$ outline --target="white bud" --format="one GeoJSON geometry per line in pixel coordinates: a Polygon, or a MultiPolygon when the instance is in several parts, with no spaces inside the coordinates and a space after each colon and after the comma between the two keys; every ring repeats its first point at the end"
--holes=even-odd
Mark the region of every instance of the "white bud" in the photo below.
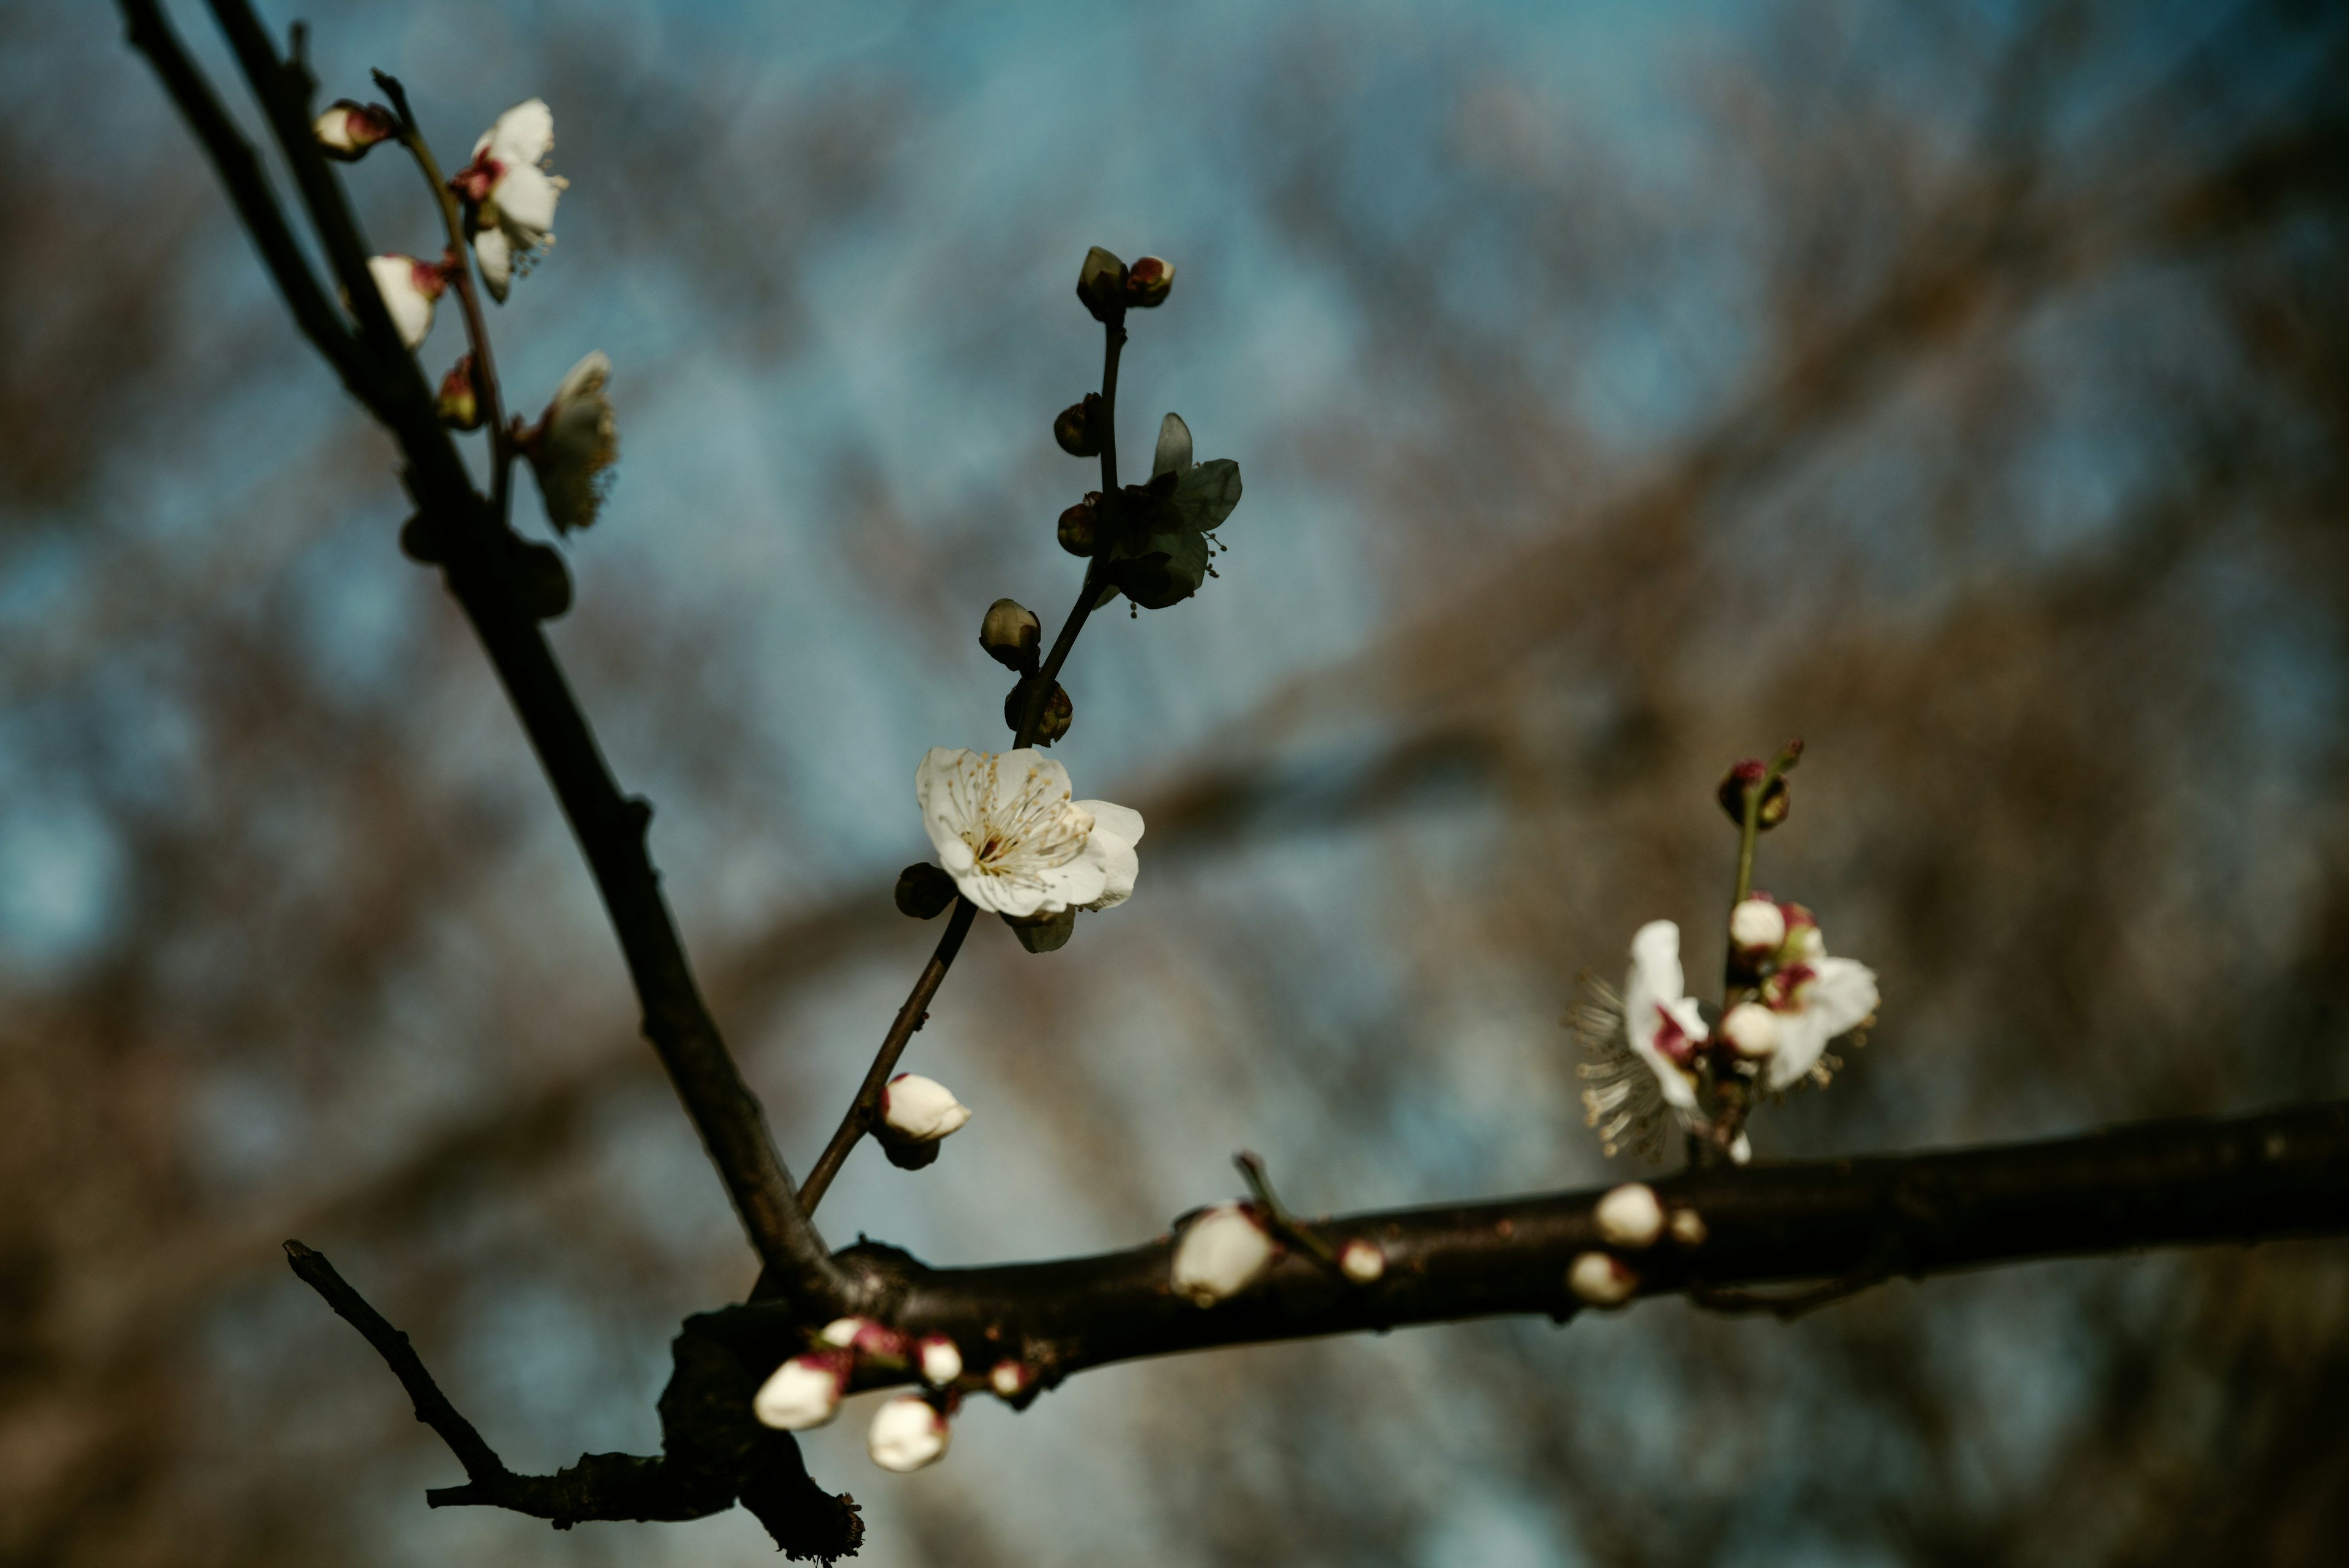
{"type": "Polygon", "coordinates": [[[819,1334],[819,1340],[827,1345],[845,1348],[854,1345],[865,1319],[852,1316],[832,1320],[819,1334]]]}
{"type": "Polygon", "coordinates": [[[951,1430],[946,1417],[922,1395],[902,1395],[885,1401],[876,1411],[867,1435],[868,1454],[883,1469],[902,1473],[920,1469],[946,1454],[951,1430]]]}
{"type": "Polygon", "coordinates": [[[834,1418],[847,1381],[850,1358],[846,1353],[836,1350],[812,1353],[785,1361],[761,1386],[754,1397],[753,1412],[761,1424],[784,1430],[802,1430],[823,1425],[834,1418]]]}
{"type": "Polygon", "coordinates": [[[1643,1183],[1631,1183],[1617,1187],[1605,1194],[1594,1208],[1594,1218],[1601,1239],[1610,1246],[1640,1250],[1652,1245],[1662,1232],[1665,1218],[1662,1205],[1652,1189],[1643,1183]]]}
{"type": "Polygon", "coordinates": [[[1754,1002],[1744,1002],[1730,1009],[1721,1021],[1718,1033],[1742,1058],[1757,1059],[1770,1056],[1777,1048],[1780,1028],[1778,1016],[1768,1008],[1754,1002]]]}
{"type": "Polygon", "coordinates": [[[918,1343],[918,1366],[923,1379],[934,1386],[944,1386],[954,1383],[963,1373],[963,1362],[958,1348],[950,1337],[939,1333],[923,1336],[918,1343]]]}
{"type": "Polygon", "coordinates": [[[883,1122],[895,1135],[914,1142],[936,1142],[966,1125],[972,1114],[944,1085],[924,1075],[901,1073],[885,1086],[882,1097],[883,1122]]]}
{"type": "Polygon", "coordinates": [[[1750,1162],[1752,1156],[1752,1147],[1749,1137],[1741,1132],[1729,1148],[1729,1156],[1734,1165],[1743,1166],[1750,1162]]]}
{"type": "Polygon", "coordinates": [[[1340,1262],[1341,1270],[1349,1279],[1358,1283],[1369,1283],[1381,1277],[1385,1270],[1386,1261],[1382,1251],[1376,1244],[1358,1238],[1348,1242],[1340,1253],[1340,1262]]]}
{"type": "Polygon", "coordinates": [[[1015,1358],[1006,1358],[995,1364],[988,1375],[989,1387],[999,1397],[1007,1400],[1016,1398],[1035,1380],[1035,1370],[1026,1363],[1015,1358]]]}
{"type": "Polygon", "coordinates": [[[1670,1231],[1674,1241],[1682,1246],[1693,1247],[1701,1244],[1707,1239],[1708,1230],[1701,1216],[1692,1208],[1673,1210],[1670,1218],[1670,1231]]]}
{"type": "Polygon", "coordinates": [[[1211,1306],[1248,1288],[1269,1269],[1276,1252],[1271,1239],[1250,1206],[1228,1200],[1207,1208],[1186,1227],[1172,1258],[1173,1286],[1200,1306],[1211,1306]]]}
{"type": "Polygon", "coordinates": [[[1748,898],[1734,906],[1730,919],[1730,935],[1733,944],[1742,951],[1750,953],[1775,950],[1785,940],[1786,927],[1784,913],[1774,901],[1766,898],[1748,898]]]}
{"type": "Polygon", "coordinates": [[[1618,1260],[1604,1252],[1588,1251],[1578,1255],[1568,1270],[1568,1283],[1574,1294],[1585,1303],[1602,1307],[1621,1305],[1632,1296],[1638,1285],[1638,1276],[1618,1260]]]}

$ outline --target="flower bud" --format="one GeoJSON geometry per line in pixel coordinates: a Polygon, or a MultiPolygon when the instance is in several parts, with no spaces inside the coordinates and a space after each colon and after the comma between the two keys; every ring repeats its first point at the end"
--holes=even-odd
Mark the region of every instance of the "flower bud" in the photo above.
{"type": "Polygon", "coordinates": [[[1061,547],[1071,554],[1083,558],[1094,555],[1097,545],[1100,493],[1089,493],[1083,500],[1064,511],[1058,519],[1058,539],[1061,547]]]}
{"type": "Polygon", "coordinates": [[[916,1364],[923,1380],[935,1386],[947,1386],[956,1382],[962,1375],[963,1361],[957,1346],[950,1337],[942,1334],[932,1334],[922,1337],[916,1344],[916,1364]]]}
{"type": "Polygon", "coordinates": [[[899,912],[917,919],[930,919],[948,907],[958,894],[954,879],[940,867],[927,863],[917,863],[903,869],[895,884],[895,899],[899,912]]]}
{"type": "Polygon", "coordinates": [[[1601,1240],[1610,1246],[1634,1250],[1651,1247],[1661,1234],[1666,1221],[1663,1208],[1654,1190],[1644,1183],[1630,1183],[1617,1187],[1604,1195],[1594,1208],[1594,1220],[1601,1240]]]}
{"type": "Polygon", "coordinates": [[[1741,1057],[1754,1061],[1771,1055],[1777,1048],[1780,1028],[1777,1015],[1770,1008],[1751,1001],[1738,1003],[1723,1017],[1717,1030],[1718,1037],[1741,1057]]]}
{"type": "Polygon", "coordinates": [[[1024,1361],[1014,1358],[1006,1358],[997,1362],[988,1373],[988,1386],[995,1394],[1005,1400],[1017,1400],[1037,1379],[1036,1369],[1024,1361]]]}
{"type": "Polygon", "coordinates": [[[833,1419],[847,1385],[853,1360],[852,1353],[843,1348],[828,1348],[792,1358],[781,1365],[761,1386],[753,1397],[753,1413],[762,1425],[783,1430],[802,1430],[823,1425],[833,1419]]]}
{"type": "Polygon", "coordinates": [[[436,398],[436,413],[444,425],[458,431],[470,431],[480,428],[481,418],[472,370],[472,358],[469,352],[461,357],[443,379],[436,398]]]}
{"type": "Polygon", "coordinates": [[[1125,302],[1130,307],[1151,308],[1163,304],[1168,295],[1174,272],[1173,265],[1154,256],[1145,256],[1138,259],[1128,271],[1123,291],[1125,302]]]}
{"type": "Polygon", "coordinates": [[[1785,914],[1775,901],[1765,898],[1750,898],[1734,906],[1730,919],[1730,939],[1741,954],[1754,955],[1775,951],[1785,940],[1787,924],[1785,914]]]}
{"type": "Polygon", "coordinates": [[[1123,289],[1127,274],[1124,264],[1113,254],[1100,247],[1092,247],[1081,265],[1077,294],[1095,318],[1107,322],[1123,312],[1123,289]]]}
{"type": "Polygon", "coordinates": [[[1762,785],[1769,771],[1767,765],[1758,759],[1748,759],[1736,763],[1723,778],[1717,792],[1717,799],[1732,821],[1743,827],[1745,794],[1757,786],[1764,786],[1757,815],[1758,826],[1764,830],[1773,828],[1786,817],[1791,799],[1783,773],[1762,785]]]}
{"type": "Polygon", "coordinates": [[[1669,1230],[1674,1242],[1684,1247],[1694,1247],[1702,1244],[1707,1238],[1708,1229],[1702,1218],[1695,1210],[1683,1208],[1673,1210],[1670,1216],[1669,1230]]]}
{"type": "Polygon", "coordinates": [[[966,1125],[973,1113],[940,1083],[920,1075],[899,1074],[885,1085],[880,1101],[883,1125],[897,1137],[914,1142],[936,1142],[966,1125]]]}
{"type": "Polygon", "coordinates": [[[1023,670],[1034,668],[1040,641],[1040,623],[1037,615],[1009,597],[996,599],[984,616],[978,641],[990,658],[1010,669],[1023,670]]]}
{"type": "MultiPolygon", "coordinates": [[[[1040,717],[1033,739],[1034,745],[1048,745],[1065,735],[1072,720],[1072,705],[1064,687],[1056,682],[1040,717]]],[[[1030,691],[1030,680],[1023,679],[1006,698],[1004,714],[1006,725],[1017,733],[1020,730],[1030,691]]]]}
{"type": "Polygon", "coordinates": [[[915,1471],[942,1458],[949,1444],[950,1428],[944,1415],[924,1395],[905,1394],[888,1399],[878,1407],[867,1434],[868,1454],[880,1468],[900,1473],[915,1471]]]}
{"type": "Polygon", "coordinates": [[[367,266],[380,294],[386,310],[404,348],[413,350],[429,332],[436,302],[447,287],[448,276],[441,265],[402,254],[391,254],[369,257],[367,266]]]}
{"type": "Polygon", "coordinates": [[[1099,394],[1088,393],[1081,401],[1064,409],[1055,420],[1053,429],[1056,441],[1064,452],[1072,456],[1085,458],[1098,455],[1102,445],[1098,428],[1099,394]]]}
{"type": "Polygon", "coordinates": [[[363,105],[348,99],[336,101],[314,120],[313,136],[324,155],[340,161],[356,161],[378,142],[390,139],[396,132],[396,123],[390,110],[379,105],[363,105]]]}
{"type": "Polygon", "coordinates": [[[848,1350],[860,1358],[891,1368],[905,1366],[908,1361],[908,1346],[905,1334],[874,1319],[861,1316],[846,1316],[831,1321],[820,1333],[818,1338],[828,1346],[848,1350]]]}
{"type": "Polygon", "coordinates": [[[1371,1241],[1357,1239],[1348,1242],[1340,1253],[1340,1267],[1346,1277],[1358,1284],[1368,1284],[1381,1277],[1387,1266],[1382,1250],[1371,1241]]]}
{"type": "Polygon", "coordinates": [[[1275,1245],[1251,1204],[1226,1200],[1206,1209],[1186,1226],[1171,1260],[1173,1287],[1201,1307],[1209,1307],[1247,1289],[1268,1271],[1276,1256],[1275,1245]]]}
{"type": "Polygon", "coordinates": [[[1568,1274],[1568,1286],[1578,1299],[1592,1305],[1613,1308],[1628,1301],[1637,1290],[1639,1277],[1619,1261],[1602,1251],[1586,1251],[1575,1257],[1568,1274]]]}

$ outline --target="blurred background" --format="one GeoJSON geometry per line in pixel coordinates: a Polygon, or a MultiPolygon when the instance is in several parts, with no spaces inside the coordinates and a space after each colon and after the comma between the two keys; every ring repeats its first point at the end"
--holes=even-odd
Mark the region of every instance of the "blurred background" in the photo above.
{"type": "MultiPolygon", "coordinates": [[[[974,643],[984,606],[1010,594],[1056,622],[1079,581],[1052,519],[1093,482],[1048,427],[1099,375],[1099,334],[1071,296],[1088,244],[1179,264],[1169,306],[1136,320],[1120,391],[1129,453],[1170,408],[1247,477],[1216,581],[1169,612],[1097,617],[1070,666],[1076,784],[1146,814],[1139,896],[1043,958],[982,926],[908,1058],[978,1110],[926,1174],[858,1154],[821,1217],[954,1264],[1125,1246],[1235,1185],[1230,1152],[1253,1147],[1308,1211],[1436,1200],[1604,1181],[1561,1021],[1578,971],[1614,974],[1640,922],[1682,920],[1695,977],[1715,974],[1734,839],[1710,796],[1727,763],[1802,734],[1810,747],[1758,877],[1883,975],[1881,1023],[1837,1081],[1760,1118],[1762,1158],[2023,1137],[2342,1095],[2349,952],[2349,26],[2319,4],[1001,5],[365,1],[311,16],[325,98],[400,74],[447,164],[509,103],[542,94],[556,113],[561,244],[492,321],[511,406],[533,410],[586,349],[612,354],[625,458],[604,521],[570,545],[579,607],[551,631],[623,784],[658,803],[652,842],[709,993],[796,1168],[807,1169],[936,933],[892,909],[896,869],[926,853],[910,788],[924,747],[999,745],[1005,676],[974,643]]],[[[433,577],[399,557],[393,453],[297,338],[214,182],[106,5],[18,0],[0,16],[0,1563],[33,1564],[755,1563],[773,1553],[750,1517],[555,1532],[514,1515],[422,1506],[460,1474],[372,1353],[285,1269],[283,1238],[318,1246],[419,1345],[448,1391],[519,1469],[653,1448],[676,1322],[748,1290],[750,1254],[650,1054],[588,878],[484,661],[433,577]]],[[[864,1459],[861,1408],[807,1441],[812,1470],[865,1506],[873,1564],[2317,1563],[2344,1535],[2349,1251],[2316,1243],[2058,1263],[1881,1289],[1794,1325],[1711,1318],[1670,1300],[1600,1321],[1475,1324],[1098,1371],[1020,1415],[974,1403],[944,1464],[901,1479],[864,1459]]],[[[435,250],[437,219],[412,171],[383,153],[347,173],[377,249],[435,250]]],[[[233,77],[199,6],[177,17],[226,92],[233,77]]],[[[436,378],[461,348],[449,310],[420,355],[436,378]]]]}

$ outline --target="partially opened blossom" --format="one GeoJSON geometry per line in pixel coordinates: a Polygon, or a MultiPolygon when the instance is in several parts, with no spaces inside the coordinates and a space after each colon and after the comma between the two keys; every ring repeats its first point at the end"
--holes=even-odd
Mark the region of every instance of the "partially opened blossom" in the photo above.
{"type": "Polygon", "coordinates": [[[1253,1205],[1229,1200],[1206,1209],[1186,1226],[1174,1253],[1171,1268],[1173,1287],[1200,1306],[1211,1306],[1250,1287],[1269,1269],[1276,1257],[1276,1247],[1253,1205]]]}
{"type": "Polygon", "coordinates": [[[586,355],[566,375],[535,426],[516,429],[515,444],[533,468],[550,520],[561,534],[592,525],[608,490],[617,455],[616,419],[605,390],[612,372],[609,358],[600,350],[586,355]]]}
{"type": "Polygon", "coordinates": [[[471,161],[450,179],[450,185],[467,203],[469,227],[481,275],[494,299],[505,300],[514,271],[524,270],[538,253],[553,243],[552,228],[557,200],[568,182],[547,172],[543,161],[553,150],[553,115],[544,101],[534,98],[506,110],[475,143],[471,161]]]}
{"type": "Polygon", "coordinates": [[[884,1125],[896,1137],[916,1142],[936,1142],[966,1125],[973,1114],[945,1085],[921,1075],[899,1074],[885,1085],[880,1101],[884,1125]]]}
{"type": "Polygon", "coordinates": [[[1106,909],[1130,897],[1139,863],[1132,845],[1143,833],[1140,815],[1108,802],[1073,800],[1066,767],[1030,747],[996,754],[933,747],[916,770],[916,793],[926,828],[947,872],[963,895],[980,909],[1019,919],[1076,909],[1106,909]]]}
{"type": "Polygon", "coordinates": [[[365,155],[369,148],[394,136],[397,125],[389,110],[379,105],[364,105],[349,99],[336,101],[315,119],[312,133],[322,153],[341,161],[355,161],[365,155]]]}
{"type": "Polygon", "coordinates": [[[389,254],[371,257],[367,264],[392,323],[404,347],[412,350],[421,344],[430,329],[436,303],[449,284],[442,265],[404,254],[389,254]]]}
{"type": "Polygon", "coordinates": [[[1762,986],[1762,1001],[1775,1016],[1778,1024],[1775,1047],[1764,1071],[1764,1085],[1771,1090],[1784,1090],[1809,1075],[1825,1082],[1824,1052],[1829,1041],[1867,1023],[1881,999],[1874,971],[1852,959],[1827,956],[1814,921],[1789,933],[1788,948],[1799,946],[1803,956],[1782,963],[1762,986]]]}
{"type": "Polygon", "coordinates": [[[1599,1130],[1603,1147],[1609,1156],[1625,1144],[1652,1152],[1673,1120],[1693,1127],[1698,1119],[1694,1078],[1688,1068],[1707,1033],[1695,1000],[1685,995],[1677,925],[1660,919],[1642,927],[1632,940],[1630,967],[1621,996],[1596,984],[1573,1022],[1586,1049],[1596,1058],[1579,1069],[1593,1084],[1583,1091],[1588,1124],[1599,1130]]]}
{"type": "Polygon", "coordinates": [[[788,1360],[765,1380],[753,1397],[753,1414],[761,1424],[783,1430],[802,1430],[826,1424],[835,1417],[851,1374],[854,1353],[843,1347],[809,1353],[788,1360]]]}
{"type": "Polygon", "coordinates": [[[947,1418],[923,1395],[902,1395],[888,1399],[878,1407],[867,1434],[868,1454],[878,1466],[895,1472],[911,1472],[936,1461],[946,1453],[951,1437],[947,1418]]]}

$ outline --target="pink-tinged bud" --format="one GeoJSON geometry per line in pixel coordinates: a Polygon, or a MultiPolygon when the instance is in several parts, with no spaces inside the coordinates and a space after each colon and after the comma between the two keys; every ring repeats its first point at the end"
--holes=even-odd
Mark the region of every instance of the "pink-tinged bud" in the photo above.
{"type": "Polygon", "coordinates": [[[1775,951],[1785,940],[1787,925],[1785,914],[1775,901],[1765,898],[1752,898],[1736,904],[1730,918],[1730,940],[1742,955],[1753,956],[1775,951]]]}
{"type": "Polygon", "coordinates": [[[905,1335],[869,1317],[852,1316],[834,1319],[821,1331],[818,1337],[825,1345],[849,1350],[858,1357],[885,1366],[896,1367],[907,1365],[908,1348],[905,1335]]]}
{"type": "Polygon", "coordinates": [[[935,1386],[944,1387],[956,1382],[963,1373],[963,1359],[957,1346],[950,1337],[941,1334],[932,1334],[922,1337],[916,1344],[916,1363],[923,1380],[935,1386]]]}
{"type": "Polygon", "coordinates": [[[390,110],[379,105],[363,105],[348,99],[336,101],[314,120],[313,136],[324,155],[341,161],[356,161],[376,144],[389,139],[396,133],[396,123],[390,110]]]}
{"type": "Polygon", "coordinates": [[[1143,256],[1133,263],[1128,271],[1123,286],[1124,302],[1131,307],[1152,308],[1163,304],[1169,293],[1174,271],[1173,265],[1154,256],[1143,256]]]}
{"type": "Polygon", "coordinates": [[[1744,1002],[1730,1009],[1721,1021],[1717,1030],[1718,1037],[1741,1057],[1750,1060],[1764,1059],[1776,1051],[1780,1031],[1779,1018],[1771,1009],[1754,1002],[1744,1002]]]}
{"type": "Polygon", "coordinates": [[[1064,452],[1072,456],[1085,458],[1097,456],[1102,447],[1098,419],[1100,399],[1098,393],[1087,393],[1081,401],[1064,410],[1056,417],[1053,428],[1056,441],[1064,452]]]}
{"type": "Polygon", "coordinates": [[[911,1142],[934,1143],[952,1134],[968,1122],[973,1113],[937,1081],[915,1074],[899,1074],[885,1085],[881,1099],[882,1121],[892,1135],[911,1142]]]}
{"type": "Polygon", "coordinates": [[[947,1450],[951,1431],[946,1417],[925,1396],[909,1394],[893,1397],[879,1406],[868,1432],[868,1454],[880,1468],[900,1473],[912,1472],[937,1460],[947,1450]]]}
{"type": "MultiPolygon", "coordinates": [[[[1720,804],[1732,821],[1742,826],[1746,792],[1762,784],[1768,774],[1768,765],[1758,759],[1748,759],[1736,763],[1723,778],[1716,794],[1720,804]]],[[[1765,830],[1775,827],[1786,817],[1790,804],[1788,786],[1783,774],[1764,786],[1757,818],[1759,828],[1765,830]]]]}
{"type": "Polygon", "coordinates": [[[1268,1272],[1276,1257],[1276,1247],[1251,1204],[1227,1200],[1205,1210],[1186,1226],[1172,1257],[1173,1287],[1201,1307],[1209,1307],[1250,1287],[1268,1272]]]}
{"type": "Polygon", "coordinates": [[[1083,500],[1064,511],[1058,520],[1058,540],[1064,551],[1081,557],[1089,557],[1096,552],[1100,493],[1089,493],[1083,500]]]}
{"type": "Polygon", "coordinates": [[[371,256],[367,265],[403,347],[412,350],[429,334],[436,302],[447,287],[448,278],[440,265],[398,254],[371,256]]]}
{"type": "Polygon", "coordinates": [[[761,1386],[753,1398],[754,1416],[762,1425],[783,1430],[803,1430],[823,1425],[833,1419],[848,1384],[854,1355],[846,1349],[828,1348],[792,1358],[781,1365],[761,1386]]]}
{"type": "Polygon", "coordinates": [[[443,379],[436,398],[436,413],[444,425],[459,431],[470,431],[479,428],[481,418],[472,370],[472,358],[469,353],[461,357],[443,379]]]}
{"type": "Polygon", "coordinates": [[[1035,1368],[1023,1361],[1013,1358],[1006,1358],[997,1362],[988,1373],[989,1389],[1005,1400],[1015,1400],[1037,1381],[1038,1374],[1035,1368]]]}
{"type": "Polygon", "coordinates": [[[1008,668],[1022,671],[1034,668],[1040,641],[1040,621],[1033,612],[1007,597],[994,601],[984,617],[978,640],[988,656],[1008,668]]]}
{"type": "Polygon", "coordinates": [[[1664,1208],[1652,1189],[1642,1183],[1630,1183],[1616,1187],[1602,1197],[1594,1209],[1594,1220],[1601,1240],[1610,1246],[1634,1250],[1650,1247],[1660,1238],[1665,1224],[1664,1208]]]}
{"type": "Polygon", "coordinates": [[[1692,1208],[1674,1210],[1670,1216],[1669,1226],[1671,1236],[1676,1244],[1685,1247],[1697,1247],[1708,1238],[1708,1229],[1702,1218],[1692,1208]]]}
{"type": "Polygon", "coordinates": [[[1604,1252],[1588,1251],[1576,1256],[1568,1273],[1568,1286],[1578,1298],[1592,1306],[1608,1307],[1620,1306],[1635,1293],[1639,1282],[1638,1276],[1619,1261],[1604,1252]]]}
{"type": "Polygon", "coordinates": [[[1369,1284],[1381,1277],[1386,1269],[1386,1260],[1382,1250],[1373,1242],[1360,1239],[1348,1241],[1340,1255],[1340,1267],[1346,1277],[1358,1284],[1369,1284]]]}
{"type": "Polygon", "coordinates": [[[1122,313],[1124,307],[1123,292],[1127,270],[1121,259],[1104,248],[1092,247],[1081,265],[1077,291],[1080,299],[1098,320],[1110,321],[1122,313]]]}

